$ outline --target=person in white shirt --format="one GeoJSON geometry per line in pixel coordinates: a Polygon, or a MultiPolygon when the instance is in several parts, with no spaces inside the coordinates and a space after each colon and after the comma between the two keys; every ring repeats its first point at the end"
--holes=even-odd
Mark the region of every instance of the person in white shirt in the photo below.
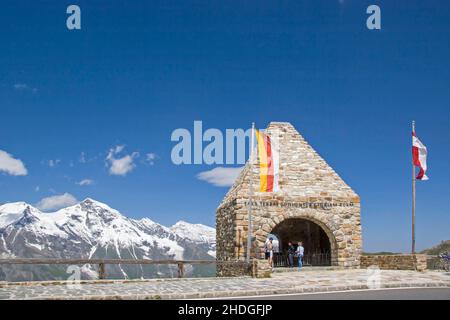
{"type": "Polygon", "coordinates": [[[267,245],[267,249],[269,253],[269,257],[268,261],[271,269],[272,268],[273,270],[273,238],[269,238],[269,241],[267,245]]]}
{"type": "Polygon", "coordinates": [[[304,247],[302,246],[302,242],[299,242],[296,250],[296,254],[298,258],[298,267],[299,271],[301,269],[303,265],[304,247]]]}

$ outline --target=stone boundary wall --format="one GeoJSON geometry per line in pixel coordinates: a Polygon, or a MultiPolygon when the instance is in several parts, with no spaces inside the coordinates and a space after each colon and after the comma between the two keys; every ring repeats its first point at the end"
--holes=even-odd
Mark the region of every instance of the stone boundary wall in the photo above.
{"type": "Polygon", "coordinates": [[[226,262],[228,263],[220,263],[220,261],[217,261],[216,274],[217,277],[230,277],[251,276],[252,274],[252,269],[253,267],[251,263],[248,263],[244,261],[237,261],[234,263],[229,263],[229,261],[226,262]]]}
{"type": "Polygon", "coordinates": [[[217,277],[234,277],[249,276],[257,278],[267,278],[271,277],[272,272],[267,260],[263,260],[255,259],[249,263],[242,261],[236,261],[236,263],[227,263],[221,264],[219,261],[217,264],[217,277]]]}
{"type": "Polygon", "coordinates": [[[367,268],[370,266],[377,266],[381,269],[398,270],[412,270],[423,271],[427,269],[427,255],[421,254],[404,254],[402,255],[362,255],[360,258],[360,263],[361,268],[367,268]]]}

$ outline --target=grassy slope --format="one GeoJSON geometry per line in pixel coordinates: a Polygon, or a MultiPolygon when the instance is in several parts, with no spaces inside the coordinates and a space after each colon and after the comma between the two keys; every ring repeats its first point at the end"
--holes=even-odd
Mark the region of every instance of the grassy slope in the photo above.
{"type": "MultiPolygon", "coordinates": [[[[421,253],[431,255],[437,255],[443,252],[450,252],[450,240],[443,240],[441,243],[431,248],[426,249],[420,252],[421,253]]],[[[363,252],[363,255],[389,255],[402,254],[400,253],[390,252],[386,252],[382,251],[383,252],[363,252]]]]}
{"type": "Polygon", "coordinates": [[[433,247],[422,251],[421,253],[432,255],[437,255],[443,252],[450,252],[450,240],[446,240],[444,241],[443,241],[439,244],[433,247]]]}

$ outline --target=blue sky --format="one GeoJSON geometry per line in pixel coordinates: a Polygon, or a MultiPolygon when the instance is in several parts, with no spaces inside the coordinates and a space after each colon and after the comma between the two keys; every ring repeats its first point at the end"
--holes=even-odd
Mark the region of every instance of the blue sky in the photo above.
{"type": "Polygon", "coordinates": [[[383,250],[408,251],[410,246],[411,178],[411,120],[417,120],[417,133],[429,150],[429,181],[417,183],[417,245],[420,250],[449,237],[450,217],[448,198],[450,177],[450,89],[450,2],[443,1],[375,1],[381,8],[382,30],[371,31],[366,28],[366,9],[373,1],[138,1],[91,1],[73,1],[82,9],[82,31],[69,31],[65,28],[67,1],[11,1],[2,3],[0,13],[0,149],[23,162],[27,172],[16,176],[3,171],[0,175],[0,202],[23,201],[36,204],[44,198],[67,193],[79,200],[89,197],[97,199],[134,218],[147,216],[167,226],[179,220],[215,225],[215,209],[227,190],[196,178],[197,174],[216,168],[208,165],[175,166],[170,159],[172,131],[177,128],[192,129],[194,120],[202,120],[204,128],[248,128],[253,120],[260,128],[272,121],[290,121],[311,144],[361,197],[364,246],[366,251],[383,250]],[[111,171],[112,161],[130,156],[117,165],[116,171],[111,171]]]}

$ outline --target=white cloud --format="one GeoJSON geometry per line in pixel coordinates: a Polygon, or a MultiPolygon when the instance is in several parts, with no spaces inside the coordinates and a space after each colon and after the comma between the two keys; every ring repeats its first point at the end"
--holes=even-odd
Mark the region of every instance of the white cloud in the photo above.
{"type": "Polygon", "coordinates": [[[35,93],[37,92],[37,88],[31,87],[27,84],[25,83],[17,83],[13,86],[15,90],[22,91],[32,91],[30,92],[35,93]]]}
{"type": "Polygon", "coordinates": [[[40,186],[36,186],[35,188],[35,192],[39,192],[40,190],[40,186]]]}
{"type": "Polygon", "coordinates": [[[4,172],[7,174],[15,176],[23,176],[27,175],[28,172],[24,164],[20,159],[16,159],[10,154],[2,150],[0,150],[0,172],[4,172]]]}
{"type": "Polygon", "coordinates": [[[125,147],[124,145],[119,145],[114,148],[114,153],[117,154],[123,151],[125,147]]]}
{"type": "Polygon", "coordinates": [[[17,90],[23,90],[28,88],[28,85],[27,84],[17,83],[18,84],[14,84],[14,88],[17,90]]]}
{"type": "Polygon", "coordinates": [[[61,161],[60,159],[55,159],[57,160],[49,160],[48,162],[48,166],[52,168],[58,165],[61,161]]]}
{"type": "Polygon", "coordinates": [[[116,158],[116,155],[124,150],[124,146],[117,146],[114,148],[110,149],[106,159],[108,165],[110,165],[109,170],[110,175],[117,175],[124,176],[130,172],[135,168],[134,159],[140,156],[138,152],[134,152],[131,154],[118,158],[116,158]]]}
{"type": "Polygon", "coordinates": [[[134,159],[137,155],[137,153],[132,153],[134,154],[124,156],[124,157],[118,159],[112,158],[107,159],[110,161],[111,165],[109,171],[111,175],[119,175],[124,176],[135,168],[135,164],[133,162],[134,159]]]}
{"type": "Polygon", "coordinates": [[[76,204],[78,202],[76,198],[72,195],[68,193],[65,193],[61,195],[57,195],[44,198],[41,200],[36,204],[37,208],[38,208],[43,211],[51,211],[56,210],[76,204]]]}
{"type": "MultiPolygon", "coordinates": [[[[78,160],[79,163],[86,164],[95,161],[99,157],[95,156],[88,157],[87,153],[83,151],[84,152],[81,152],[79,157],[78,160]]],[[[115,149],[114,150],[115,152],[115,149]]]]}
{"type": "Polygon", "coordinates": [[[87,162],[85,153],[83,152],[82,151],[79,158],[79,162],[81,163],[85,163],[87,162]]]}
{"type": "Polygon", "coordinates": [[[91,179],[84,179],[76,183],[77,184],[81,186],[87,186],[95,184],[93,183],[95,182],[91,179]]]}
{"type": "Polygon", "coordinates": [[[235,168],[217,167],[211,170],[202,172],[197,175],[197,179],[205,181],[215,186],[223,187],[232,186],[241,171],[242,171],[243,167],[235,168]]]}
{"type": "Polygon", "coordinates": [[[157,157],[158,156],[154,153],[147,153],[146,156],[146,162],[151,165],[154,165],[155,160],[157,157]]]}

